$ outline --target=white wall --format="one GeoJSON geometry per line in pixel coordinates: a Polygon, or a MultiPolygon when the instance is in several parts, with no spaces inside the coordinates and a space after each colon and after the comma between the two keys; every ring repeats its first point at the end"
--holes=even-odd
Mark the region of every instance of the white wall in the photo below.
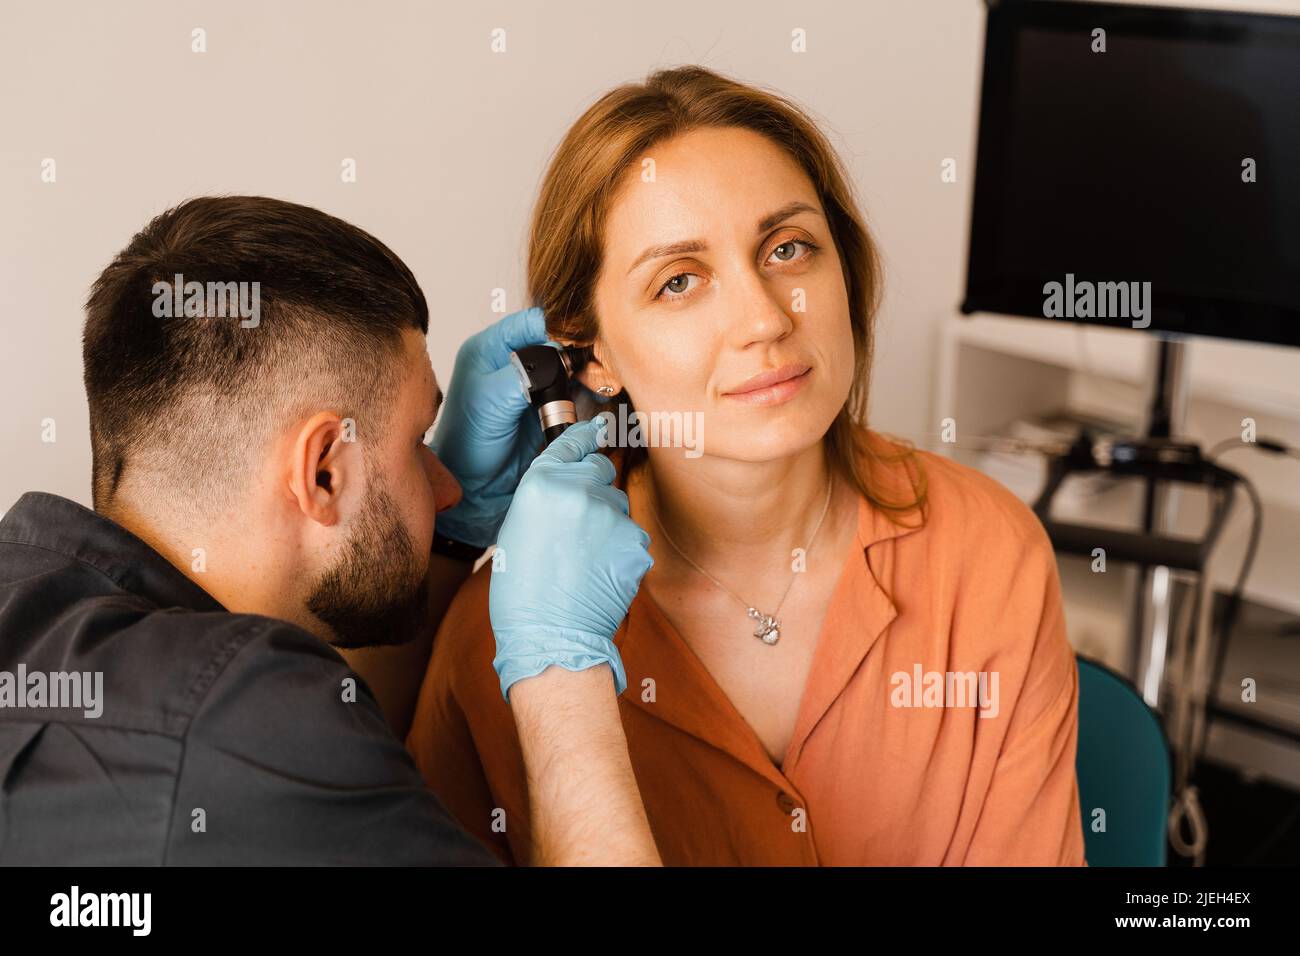
{"type": "MultiPolygon", "coordinates": [[[[793,96],[820,117],[856,179],[888,269],[872,408],[876,426],[917,437],[929,433],[937,324],[953,314],[963,288],[984,10],[979,0],[879,0],[848,3],[664,0],[651,4],[596,2],[435,3],[239,2],[212,4],[143,0],[131,3],[5,3],[0,20],[0,511],[33,487],[89,502],[89,443],[80,368],[81,307],[93,277],[153,214],[196,193],[261,193],[315,205],[376,233],[412,266],[434,309],[429,346],[439,378],[446,383],[457,343],[495,318],[489,311],[491,289],[506,288],[512,308],[521,306],[525,226],[546,159],[571,121],[602,91],[659,67],[695,61],[793,96]],[[947,156],[958,160],[959,183],[941,184],[938,165],[947,156]],[[489,30],[507,28],[507,54],[489,52],[489,30]],[[358,183],[339,181],[344,156],[358,160],[358,183]],[[808,31],[808,53],[789,51],[794,27],[808,31]],[[192,28],[207,30],[207,53],[190,52],[192,28]],[[40,182],[41,161],[57,161],[57,183],[40,182]],[[56,442],[40,441],[44,418],[56,420],[56,442]]],[[[1300,0],[1252,3],[1254,9],[1300,12],[1300,0]]]]}

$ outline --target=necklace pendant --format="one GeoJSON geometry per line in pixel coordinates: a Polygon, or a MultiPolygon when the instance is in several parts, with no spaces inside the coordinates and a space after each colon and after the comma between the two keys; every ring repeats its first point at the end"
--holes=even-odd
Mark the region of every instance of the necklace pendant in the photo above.
{"type": "Polygon", "coordinates": [[[753,635],[768,645],[774,645],[780,638],[780,622],[772,616],[763,613],[754,608],[750,607],[747,611],[748,616],[758,622],[753,635]]]}

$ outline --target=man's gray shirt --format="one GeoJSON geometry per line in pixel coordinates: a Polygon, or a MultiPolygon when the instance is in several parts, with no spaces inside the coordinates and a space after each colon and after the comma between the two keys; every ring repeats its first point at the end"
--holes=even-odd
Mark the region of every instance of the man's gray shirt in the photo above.
{"type": "Polygon", "coordinates": [[[155,865],[304,864],[493,864],[496,858],[457,826],[423,781],[364,683],[331,647],[294,625],[255,615],[230,613],[148,545],[108,519],[56,495],[25,494],[0,522],[0,864],[155,865]],[[349,678],[355,685],[355,702],[346,701],[349,678]]]}

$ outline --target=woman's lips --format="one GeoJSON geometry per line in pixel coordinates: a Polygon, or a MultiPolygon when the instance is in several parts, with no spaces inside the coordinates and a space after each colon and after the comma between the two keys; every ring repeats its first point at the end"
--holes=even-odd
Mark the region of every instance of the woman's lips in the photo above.
{"type": "Polygon", "coordinates": [[[791,364],[753,376],[734,390],[723,393],[725,397],[747,404],[758,405],[773,405],[785,402],[793,398],[804,386],[807,380],[810,367],[802,364],[791,364]]]}

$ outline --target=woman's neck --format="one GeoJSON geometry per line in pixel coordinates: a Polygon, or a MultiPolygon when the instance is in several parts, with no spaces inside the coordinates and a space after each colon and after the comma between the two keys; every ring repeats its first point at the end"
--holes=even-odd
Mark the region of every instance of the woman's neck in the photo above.
{"type": "MultiPolygon", "coordinates": [[[[790,568],[793,547],[807,548],[826,506],[831,469],[820,442],[788,458],[765,462],[747,462],[708,457],[685,459],[677,448],[651,449],[649,460],[630,473],[628,487],[633,516],[654,539],[667,536],[655,553],[673,560],[680,557],[672,545],[714,575],[733,582],[738,568],[754,574],[790,568]]],[[[836,508],[833,500],[822,527],[836,519],[836,508]]]]}

